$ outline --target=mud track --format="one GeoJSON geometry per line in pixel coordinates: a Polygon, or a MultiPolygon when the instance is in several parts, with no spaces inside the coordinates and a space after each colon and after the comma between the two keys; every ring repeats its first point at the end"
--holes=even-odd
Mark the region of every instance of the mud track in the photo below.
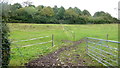
{"type": "Polygon", "coordinates": [[[49,54],[45,56],[43,56],[37,59],[31,61],[25,64],[25,67],[28,68],[34,68],[35,66],[39,66],[37,67],[42,66],[49,66],[47,67],[56,66],[66,66],[64,65],[69,66],[75,65],[73,64],[68,64],[70,63],[66,64],[61,63],[60,59],[58,57],[60,53],[66,50],[68,50],[68,51],[72,48],[73,48],[77,45],[78,45],[84,41],[82,38],[82,40],[76,41],[75,42],[66,40],[61,40],[64,42],[69,42],[74,44],[64,47],[63,47],[54,52],[49,54]]]}

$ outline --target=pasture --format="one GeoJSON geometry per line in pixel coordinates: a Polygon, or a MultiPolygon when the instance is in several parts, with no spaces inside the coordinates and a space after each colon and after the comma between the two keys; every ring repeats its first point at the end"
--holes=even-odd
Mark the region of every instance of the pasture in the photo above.
{"type": "MultiPolygon", "coordinates": [[[[61,24],[32,24],[14,23],[9,23],[8,25],[10,29],[10,35],[9,40],[10,38],[12,42],[17,41],[19,41],[11,44],[11,58],[9,66],[18,66],[22,65],[22,66],[29,61],[34,59],[48,54],[64,46],[68,46],[71,44],[69,43],[63,43],[62,40],[66,40],[77,41],[83,38],[88,37],[98,38],[102,39],[106,39],[106,35],[108,34],[108,40],[113,40],[118,41],[118,24],[83,24],[75,25],[69,24],[71,25],[61,24]],[[38,43],[50,41],[52,38],[52,33],[54,36],[54,46],[52,46],[52,42],[51,42],[44,44],[38,44],[27,47],[21,47],[23,46],[38,43]],[[46,38],[42,38],[33,40],[30,40],[28,39],[37,38],[39,37],[44,37],[46,38]],[[30,41],[20,41],[21,40],[28,40],[30,41]],[[45,36],[49,36],[50,37],[45,37],[45,36]]],[[[86,55],[82,53],[81,52],[86,49],[84,48],[86,47],[85,44],[82,44],[77,47],[83,46],[80,48],[74,53],[78,53],[82,55],[83,56],[85,56],[86,55]]],[[[90,64],[86,63],[84,64],[88,65],[92,65],[92,64],[97,65],[102,65],[93,61],[95,62],[90,61],[91,58],[87,56],[88,57],[85,57],[85,60],[89,62],[90,64]],[[88,59],[90,60],[87,60],[88,59]]],[[[62,60],[61,56],[64,56],[64,52],[63,54],[62,52],[60,57],[62,60]]],[[[64,59],[63,60],[64,62],[64,59]]]]}

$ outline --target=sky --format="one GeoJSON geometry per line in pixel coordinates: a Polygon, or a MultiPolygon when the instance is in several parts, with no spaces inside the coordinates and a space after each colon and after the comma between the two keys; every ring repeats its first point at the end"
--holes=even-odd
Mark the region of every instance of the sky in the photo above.
{"type": "MultiPolygon", "coordinates": [[[[95,12],[100,11],[108,12],[109,13],[114,17],[118,18],[118,3],[120,0],[27,0],[33,2],[34,5],[36,6],[41,5],[54,7],[54,5],[57,5],[58,7],[62,6],[67,9],[67,8],[71,7],[75,8],[73,7],[77,7],[82,10],[86,9],[92,14],[90,15],[94,15],[95,12]]],[[[23,3],[24,1],[28,1],[26,0],[9,0],[9,3],[13,4],[16,3],[23,3]]]]}

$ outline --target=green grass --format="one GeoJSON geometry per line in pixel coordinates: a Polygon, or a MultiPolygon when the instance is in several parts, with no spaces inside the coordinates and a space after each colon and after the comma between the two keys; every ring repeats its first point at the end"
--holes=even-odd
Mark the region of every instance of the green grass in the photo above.
{"type": "Polygon", "coordinates": [[[85,42],[79,45],[75,46],[75,48],[71,48],[71,50],[70,51],[66,51],[60,54],[59,58],[61,61],[62,62],[67,63],[71,63],[75,65],[73,66],[81,66],[81,65],[84,66],[102,66],[102,64],[98,63],[98,62],[87,55],[85,42]],[[71,60],[66,60],[66,59],[70,59],[71,60]],[[80,56],[75,56],[78,55],[80,56]],[[79,63],[80,65],[78,65],[79,63]]]}
{"type": "Polygon", "coordinates": [[[61,40],[69,40],[76,41],[81,39],[85,37],[91,37],[103,39],[107,39],[106,38],[107,33],[109,35],[108,38],[109,40],[113,40],[118,41],[118,24],[94,24],[78,25],[70,25],[62,24],[64,25],[58,24],[30,24],[14,23],[9,23],[8,25],[10,29],[11,33],[10,32],[10,36],[9,38],[13,41],[25,40],[33,38],[48,36],[51,36],[46,38],[41,39],[37,39],[33,41],[31,41],[12,43],[11,48],[14,48],[12,49],[11,50],[11,60],[9,65],[12,66],[17,66],[24,65],[24,63],[29,62],[29,61],[39,57],[39,55],[45,55],[56,50],[61,47],[62,47],[63,44],[61,40]],[[22,46],[32,44],[43,42],[45,42],[51,40],[52,36],[53,33],[54,35],[54,42],[55,46],[53,47],[52,48],[52,44],[51,42],[46,44],[32,45],[34,46],[24,47],[20,47],[22,46]],[[16,48],[17,47],[19,48],[16,48]]]}

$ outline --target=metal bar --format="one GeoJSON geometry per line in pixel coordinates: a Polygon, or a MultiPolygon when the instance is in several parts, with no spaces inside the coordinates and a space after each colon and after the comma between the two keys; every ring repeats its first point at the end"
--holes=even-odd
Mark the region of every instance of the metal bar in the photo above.
{"type": "Polygon", "coordinates": [[[88,54],[88,39],[86,37],[86,51],[88,54]]]}
{"type": "MultiPolygon", "coordinates": [[[[106,58],[106,59],[109,59],[110,61],[115,62],[116,64],[118,64],[118,62],[112,59],[111,59],[110,58],[102,54],[102,53],[99,53],[89,48],[88,50],[88,53],[90,53],[89,56],[92,55],[91,57],[94,58],[96,60],[97,59],[98,62],[102,63],[105,66],[106,64],[103,63],[106,63],[112,66],[113,66],[111,63],[108,62],[109,62],[102,59],[101,57],[99,57],[99,55],[106,58]],[[92,51],[92,52],[89,52],[89,51],[92,51]],[[94,53],[96,53],[96,55],[94,53]],[[98,55],[98,56],[97,55],[98,55]],[[101,60],[101,61],[100,61],[101,60]]],[[[107,40],[104,40],[104,39],[91,38],[91,37],[87,37],[87,39],[88,39],[86,43],[91,43],[96,45],[99,45],[110,49],[110,50],[113,50],[113,49],[117,51],[119,51],[118,48],[113,48],[106,45],[103,45],[99,43],[97,44],[93,42],[90,41],[88,41],[89,39],[92,39],[97,41],[98,40],[98,41],[106,41],[108,43],[108,42],[117,43],[119,44],[120,42],[117,41],[108,40],[108,35],[107,35],[107,40]]],[[[99,50],[100,52],[103,52],[113,56],[116,57],[117,55],[114,55],[113,53],[108,52],[104,50],[89,45],[86,45],[90,47],[99,50]]],[[[117,59],[115,58],[115,59],[117,59]]]]}
{"type": "Polygon", "coordinates": [[[112,49],[116,50],[117,52],[118,50],[118,48],[113,48],[106,45],[97,44],[93,42],[89,41],[88,42],[90,43],[102,46],[112,49]]]}
{"type": "Polygon", "coordinates": [[[34,38],[26,40],[14,41],[12,43],[20,42],[25,41],[35,40],[38,39],[48,37],[50,36],[44,36],[46,37],[42,37],[34,38]]]}
{"type": "MultiPolygon", "coordinates": [[[[97,52],[90,49],[87,50],[89,50],[96,53],[97,54],[107,58],[109,57],[102,55],[104,54],[97,53],[97,52]]],[[[117,63],[115,64],[119,64],[117,62],[109,58],[109,60],[112,60],[110,61],[117,63]]]]}
{"type": "Polygon", "coordinates": [[[87,37],[88,39],[92,39],[104,41],[116,43],[120,43],[120,42],[116,41],[109,40],[99,39],[95,38],[87,37]]]}
{"type": "Polygon", "coordinates": [[[89,56],[101,63],[105,66],[108,66],[96,58],[87,53],[89,56]]]}
{"type": "Polygon", "coordinates": [[[99,59],[112,66],[114,66],[112,64],[106,61],[101,58],[96,56],[95,54],[88,52],[89,53],[99,59]]]}
{"type": "MultiPolygon", "coordinates": [[[[47,42],[43,42],[34,44],[21,46],[22,47],[26,47],[35,45],[48,43],[52,41],[53,40],[51,40],[47,42]]],[[[12,49],[14,49],[13,47],[12,49]]]]}
{"type": "MultiPolygon", "coordinates": [[[[98,50],[102,51],[106,53],[116,57],[117,56],[113,54],[103,50],[93,47],[94,48],[98,50]]],[[[91,47],[93,46],[87,45],[91,47]]]]}

